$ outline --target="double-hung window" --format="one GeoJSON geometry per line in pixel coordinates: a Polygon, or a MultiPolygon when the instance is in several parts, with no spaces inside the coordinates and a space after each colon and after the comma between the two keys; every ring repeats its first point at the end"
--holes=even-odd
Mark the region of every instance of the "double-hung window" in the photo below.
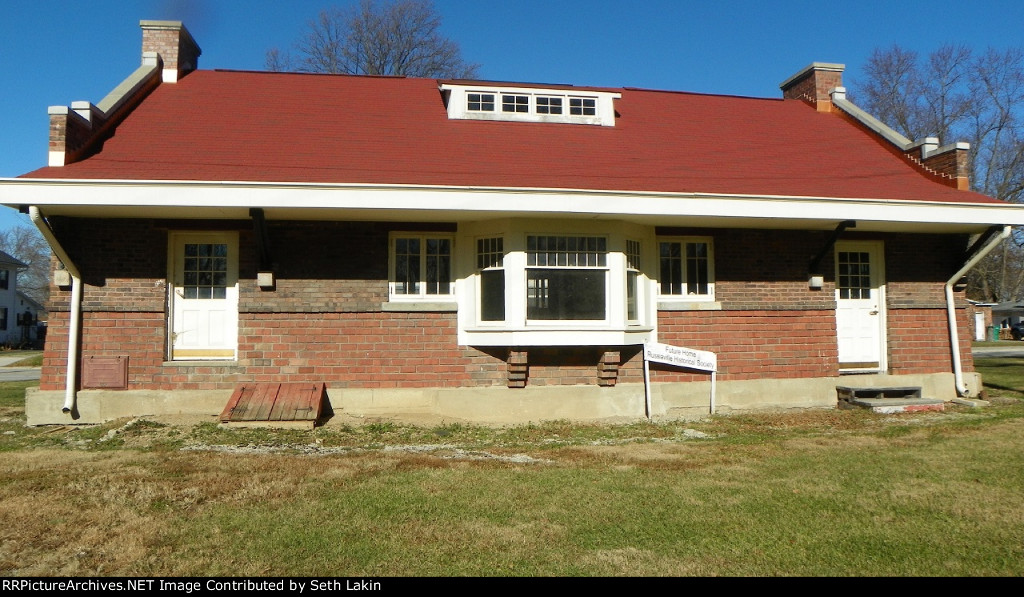
{"type": "Polygon", "coordinates": [[[639,285],[641,265],[641,242],[634,240],[626,240],[626,318],[628,322],[636,322],[639,318],[639,308],[640,292],[639,285]]]}
{"type": "Polygon", "coordinates": [[[502,237],[477,238],[477,251],[476,255],[480,294],[479,305],[481,321],[495,322],[505,320],[505,282],[504,259],[504,241],[502,237]]]}
{"type": "Polygon", "coordinates": [[[679,239],[662,239],[659,243],[659,295],[665,298],[680,298],[688,300],[714,300],[714,288],[713,251],[711,238],[681,238],[679,239]]]}
{"type": "Polygon", "coordinates": [[[450,235],[399,233],[394,233],[391,239],[390,299],[419,299],[448,298],[454,293],[454,283],[452,276],[452,256],[453,240],[450,235]]]}
{"type": "Polygon", "coordinates": [[[605,237],[595,236],[551,236],[529,235],[527,239],[526,264],[527,320],[605,320],[607,316],[607,241],[605,237]]]}

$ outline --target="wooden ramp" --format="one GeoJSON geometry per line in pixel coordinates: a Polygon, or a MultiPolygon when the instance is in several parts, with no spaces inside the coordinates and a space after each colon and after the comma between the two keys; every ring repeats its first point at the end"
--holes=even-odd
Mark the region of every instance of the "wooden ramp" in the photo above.
{"type": "Polygon", "coordinates": [[[221,414],[220,419],[221,423],[228,426],[247,427],[272,427],[313,429],[320,418],[327,397],[325,382],[317,383],[246,383],[238,385],[221,414]]]}

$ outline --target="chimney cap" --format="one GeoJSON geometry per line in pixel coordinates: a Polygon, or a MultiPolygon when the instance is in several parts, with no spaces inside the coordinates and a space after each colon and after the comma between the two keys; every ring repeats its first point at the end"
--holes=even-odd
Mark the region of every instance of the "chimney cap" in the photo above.
{"type": "Polygon", "coordinates": [[[832,72],[837,72],[842,73],[845,69],[845,64],[820,62],[812,62],[812,63],[784,81],[779,85],[780,89],[785,90],[797,82],[809,76],[811,72],[819,71],[832,72]]]}

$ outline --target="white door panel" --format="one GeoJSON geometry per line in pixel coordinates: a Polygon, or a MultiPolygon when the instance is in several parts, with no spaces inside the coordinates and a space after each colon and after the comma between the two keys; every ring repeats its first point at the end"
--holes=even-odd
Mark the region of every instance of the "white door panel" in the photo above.
{"type": "Polygon", "coordinates": [[[170,349],[172,359],[230,359],[236,357],[238,321],[237,308],[238,295],[237,280],[238,245],[236,233],[174,233],[171,240],[169,269],[171,273],[172,285],[170,299],[172,303],[170,349]]]}
{"type": "Polygon", "coordinates": [[[835,249],[836,261],[836,319],[840,370],[849,371],[881,371],[885,369],[885,330],[883,253],[881,242],[838,242],[835,249]]]}

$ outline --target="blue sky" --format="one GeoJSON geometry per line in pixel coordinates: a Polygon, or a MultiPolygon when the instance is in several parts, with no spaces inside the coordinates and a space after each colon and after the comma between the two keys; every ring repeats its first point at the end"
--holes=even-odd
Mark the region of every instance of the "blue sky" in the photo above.
{"type": "MultiPolygon", "coordinates": [[[[779,97],[778,84],[813,61],[846,64],[844,82],[854,95],[865,62],[875,48],[898,45],[926,54],[944,43],[962,43],[974,49],[1024,47],[1024,3],[1020,0],[911,0],[830,2],[819,0],[742,0],[720,1],[650,0],[510,0],[503,2],[472,0],[435,0],[445,34],[460,44],[466,60],[480,64],[481,79],[663,89],[762,97],[779,97]]],[[[0,177],[14,177],[45,165],[48,133],[47,107],[84,100],[96,103],[139,65],[141,34],[137,23],[144,19],[182,20],[202,49],[199,68],[263,70],[267,48],[289,48],[321,9],[348,1],[314,0],[0,0],[0,111],[5,121],[0,133],[0,177]]],[[[0,207],[0,230],[23,219],[12,210],[0,207]]]]}

